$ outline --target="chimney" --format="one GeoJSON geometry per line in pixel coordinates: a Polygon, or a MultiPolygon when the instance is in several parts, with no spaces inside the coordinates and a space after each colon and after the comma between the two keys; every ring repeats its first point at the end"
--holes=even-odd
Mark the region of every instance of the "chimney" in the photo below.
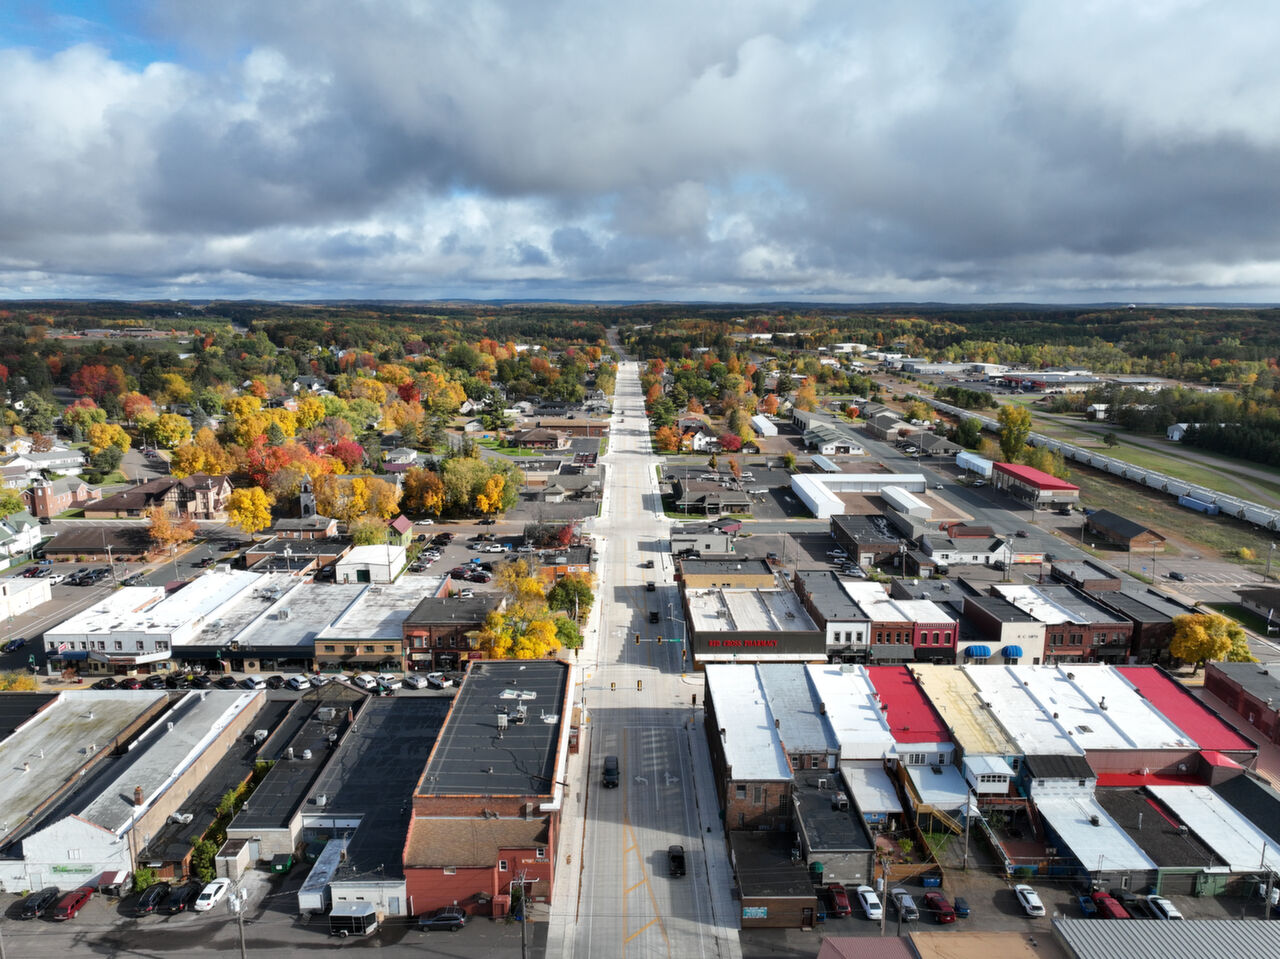
{"type": "Polygon", "coordinates": [[[775,727],[775,731],[776,730],[780,729],[780,719],[776,718],[775,719],[774,723],[775,727]]]}
{"type": "Polygon", "coordinates": [[[135,806],[142,806],[144,802],[144,794],[142,786],[136,786],[134,792],[134,800],[135,806]]]}

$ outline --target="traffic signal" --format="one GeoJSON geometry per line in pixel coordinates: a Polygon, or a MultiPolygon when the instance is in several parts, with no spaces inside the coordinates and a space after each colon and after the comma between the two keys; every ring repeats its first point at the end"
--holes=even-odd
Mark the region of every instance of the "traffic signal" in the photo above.
{"type": "Polygon", "coordinates": [[[638,691],[642,690],[643,686],[643,681],[641,680],[637,680],[637,689],[638,691]]]}
{"type": "Polygon", "coordinates": [[[640,641],[640,635],[639,633],[635,633],[635,639],[634,641],[636,645],[639,645],[640,641]]]}
{"type": "Polygon", "coordinates": [[[662,635],[658,635],[657,638],[657,643],[661,644],[663,641],[662,635]]]}

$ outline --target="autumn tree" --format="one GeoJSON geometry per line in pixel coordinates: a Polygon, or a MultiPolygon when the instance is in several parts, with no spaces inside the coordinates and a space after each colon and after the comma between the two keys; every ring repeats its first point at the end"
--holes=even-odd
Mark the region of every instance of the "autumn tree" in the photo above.
{"type": "Polygon", "coordinates": [[[1224,660],[1233,650],[1237,643],[1244,643],[1247,649],[1247,638],[1241,626],[1219,614],[1190,614],[1174,617],[1172,621],[1174,630],[1169,649],[1171,654],[1184,661],[1194,664],[1194,673],[1208,660],[1224,660]]]}
{"type": "Polygon", "coordinates": [[[728,464],[730,471],[734,477],[740,481],[743,473],[741,464],[737,457],[729,457],[728,464]]]}
{"type": "Polygon", "coordinates": [[[159,416],[150,431],[158,444],[170,450],[191,440],[192,433],[191,425],[187,418],[178,414],[170,413],[164,413],[159,416]]]}
{"type": "Polygon", "coordinates": [[[546,594],[547,603],[550,609],[583,616],[589,610],[594,600],[591,578],[588,574],[570,574],[560,578],[546,594]]]}
{"type": "Polygon", "coordinates": [[[502,568],[497,580],[498,587],[508,601],[502,612],[494,612],[489,615],[479,635],[479,642],[482,649],[495,658],[534,659],[552,655],[560,646],[553,615],[547,605],[546,596],[541,582],[530,574],[529,564],[521,559],[502,568]]]}
{"type": "Polygon", "coordinates": [[[664,426],[654,431],[654,445],[658,452],[665,453],[675,452],[679,448],[680,438],[676,430],[670,426],[664,426]]]}
{"type": "Polygon", "coordinates": [[[132,390],[120,396],[120,408],[127,422],[132,425],[144,419],[153,419],[156,414],[155,405],[149,396],[132,390]]]}
{"type": "Polygon", "coordinates": [[[125,388],[125,376],[120,366],[108,367],[100,364],[86,364],[70,376],[71,387],[78,395],[91,397],[96,403],[101,403],[105,397],[119,395],[125,388]]]}
{"type": "Polygon", "coordinates": [[[193,539],[197,531],[194,521],[189,518],[177,519],[168,508],[157,506],[147,510],[145,515],[148,522],[148,534],[152,542],[163,549],[174,548],[193,539]]]}
{"type": "Polygon", "coordinates": [[[173,476],[184,477],[200,473],[212,475],[223,475],[235,469],[235,457],[221,445],[213,431],[206,427],[197,431],[192,441],[181,445],[175,449],[170,464],[170,470],[173,476]]]}
{"type": "Polygon", "coordinates": [[[9,489],[0,489],[0,517],[6,517],[10,515],[24,510],[25,506],[19,493],[9,489]]]}
{"type": "Polygon", "coordinates": [[[1024,406],[1011,403],[1002,404],[997,414],[997,420],[1000,426],[999,435],[1000,452],[1005,462],[1016,462],[1030,435],[1032,427],[1032,419],[1030,411],[1024,406]]]}
{"type": "Polygon", "coordinates": [[[81,440],[86,436],[91,425],[98,423],[106,424],[107,419],[107,413],[88,397],[82,397],[65,409],[62,414],[63,424],[71,433],[73,439],[81,440]]]}
{"type": "Polygon", "coordinates": [[[809,379],[796,390],[793,404],[796,409],[803,411],[812,411],[818,408],[816,386],[813,380],[809,379]]]}
{"type": "Polygon", "coordinates": [[[250,536],[270,526],[272,521],[271,511],[272,497],[260,487],[253,486],[234,490],[229,498],[227,506],[228,522],[250,536]]]}
{"type": "Polygon", "coordinates": [[[349,524],[369,512],[370,500],[368,481],[360,477],[342,477],[331,475],[317,477],[314,482],[314,490],[317,512],[322,515],[332,517],[345,524],[349,524]]]}
{"type": "Polygon", "coordinates": [[[130,449],[131,442],[130,438],[123,428],[117,424],[95,423],[90,426],[87,437],[91,452],[95,454],[100,453],[110,447],[116,447],[122,454],[130,449]]]}
{"type": "Polygon", "coordinates": [[[486,482],[484,488],[476,497],[476,507],[478,511],[485,515],[496,512],[501,508],[503,491],[505,484],[505,477],[500,474],[493,474],[486,482]]]}
{"type": "Polygon", "coordinates": [[[349,525],[348,532],[354,545],[381,545],[387,542],[388,528],[385,521],[372,516],[366,516],[357,519],[349,525]]]}
{"type": "Polygon", "coordinates": [[[378,478],[370,478],[365,481],[368,500],[368,511],[370,515],[384,521],[400,513],[401,490],[394,484],[378,478]]]}
{"type": "Polygon", "coordinates": [[[760,404],[760,412],[766,415],[771,416],[776,415],[778,409],[779,401],[776,394],[770,393],[764,397],[760,404]]]}
{"type": "Polygon", "coordinates": [[[438,516],[444,505],[444,486],[438,474],[432,471],[417,467],[413,467],[405,472],[402,485],[403,492],[402,505],[404,509],[416,515],[438,516]]]}

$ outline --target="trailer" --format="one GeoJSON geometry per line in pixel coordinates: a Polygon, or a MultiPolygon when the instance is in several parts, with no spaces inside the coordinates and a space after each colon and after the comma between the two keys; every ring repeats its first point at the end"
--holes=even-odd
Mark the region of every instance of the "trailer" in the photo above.
{"type": "Polygon", "coordinates": [[[1178,501],[1179,505],[1213,516],[1218,514],[1219,510],[1218,506],[1214,503],[1204,501],[1191,494],[1184,494],[1179,496],[1178,501]]]}
{"type": "Polygon", "coordinates": [[[993,462],[967,450],[957,454],[955,460],[957,467],[976,473],[986,479],[991,479],[993,468],[993,462]]]}
{"type": "Polygon", "coordinates": [[[353,900],[352,902],[341,902],[334,905],[329,915],[329,934],[341,938],[364,936],[373,933],[379,927],[374,903],[353,900]]]}

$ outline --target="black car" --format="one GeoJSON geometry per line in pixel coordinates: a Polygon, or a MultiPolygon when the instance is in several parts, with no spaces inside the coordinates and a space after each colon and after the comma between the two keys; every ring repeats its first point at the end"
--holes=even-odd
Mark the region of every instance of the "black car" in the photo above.
{"type": "Polygon", "coordinates": [[[197,674],[191,677],[190,683],[192,688],[203,689],[208,689],[214,685],[214,678],[206,674],[197,674]]]}
{"type": "Polygon", "coordinates": [[[103,690],[111,690],[119,688],[116,680],[110,677],[106,677],[92,684],[92,689],[103,690]]]}
{"type": "Polygon", "coordinates": [[[135,915],[139,917],[149,915],[157,911],[167,899],[171,891],[170,885],[165,882],[157,882],[149,887],[141,894],[135,907],[135,915]]]}
{"type": "Polygon", "coordinates": [[[185,675],[177,674],[171,674],[166,678],[165,683],[166,688],[173,690],[179,690],[190,689],[194,686],[191,678],[185,675]]]}
{"type": "Polygon", "coordinates": [[[229,675],[225,675],[213,681],[213,685],[219,689],[228,690],[237,688],[239,681],[229,675]]]}
{"type": "Polygon", "coordinates": [[[620,782],[620,769],[619,760],[616,755],[607,755],[604,759],[602,770],[602,785],[606,788],[617,788],[620,782]]]}
{"type": "Polygon", "coordinates": [[[268,689],[276,690],[282,688],[286,681],[284,676],[276,674],[268,677],[265,682],[268,689]]]}
{"type": "Polygon", "coordinates": [[[455,931],[465,926],[467,919],[466,913],[460,907],[446,907],[432,913],[418,917],[418,926],[420,931],[446,930],[455,931]]]}
{"type": "Polygon", "coordinates": [[[19,916],[22,920],[37,918],[44,914],[57,902],[61,894],[57,887],[47,887],[30,895],[23,901],[19,916]]]}
{"type": "Polygon", "coordinates": [[[166,677],[160,674],[152,674],[142,681],[142,688],[150,690],[158,690],[166,687],[166,677]]]}
{"type": "Polygon", "coordinates": [[[163,904],[163,911],[167,914],[172,915],[187,911],[193,905],[203,889],[204,883],[197,881],[193,881],[181,886],[174,886],[163,904]]]}

